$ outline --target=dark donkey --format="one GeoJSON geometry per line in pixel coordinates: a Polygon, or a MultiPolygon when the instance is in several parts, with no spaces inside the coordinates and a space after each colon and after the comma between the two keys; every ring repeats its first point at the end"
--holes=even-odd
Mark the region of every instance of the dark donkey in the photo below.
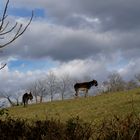
{"type": "Polygon", "coordinates": [[[79,90],[84,90],[85,92],[85,98],[87,96],[88,92],[89,89],[93,86],[98,86],[98,82],[96,80],[92,80],[94,81],[80,83],[76,83],[74,86],[75,92],[76,90],[75,96],[79,96],[78,95],[79,90]]]}
{"type": "Polygon", "coordinates": [[[27,93],[24,94],[22,98],[22,100],[25,108],[25,105],[29,104],[28,103],[29,98],[31,101],[33,98],[33,97],[31,93],[31,91],[29,94],[27,93]]]}

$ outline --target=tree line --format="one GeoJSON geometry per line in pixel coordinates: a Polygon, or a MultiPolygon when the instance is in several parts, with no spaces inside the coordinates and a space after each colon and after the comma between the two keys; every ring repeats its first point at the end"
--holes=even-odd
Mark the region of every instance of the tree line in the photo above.
{"type": "MultiPolygon", "coordinates": [[[[10,104],[11,106],[20,105],[21,103],[21,96],[26,92],[30,92],[33,94],[35,103],[40,103],[48,101],[58,100],[62,100],[67,99],[74,98],[75,92],[73,87],[75,83],[83,81],[83,82],[87,81],[91,81],[93,79],[92,76],[85,76],[80,79],[78,78],[73,78],[67,73],[64,74],[60,76],[54,75],[56,74],[52,71],[51,71],[46,75],[44,75],[44,78],[37,79],[28,85],[24,91],[23,90],[18,92],[18,91],[14,94],[10,92],[10,93],[3,91],[0,93],[2,97],[6,98],[10,104]]],[[[91,96],[104,93],[109,93],[114,92],[125,91],[137,88],[140,86],[140,74],[135,75],[135,77],[131,80],[127,81],[123,79],[119,73],[115,72],[116,73],[109,74],[107,78],[102,82],[99,81],[98,84],[99,82],[98,88],[94,87],[92,87],[89,91],[90,96],[91,96]]],[[[81,93],[83,92],[80,96],[84,95],[84,93],[84,91],[81,91],[81,93]]]]}
{"type": "Polygon", "coordinates": [[[136,88],[140,86],[140,74],[136,74],[133,79],[127,81],[123,79],[121,75],[118,73],[116,72],[111,74],[106,78],[108,79],[103,82],[103,86],[104,88],[102,92],[115,92],[129,90],[136,88]]]}

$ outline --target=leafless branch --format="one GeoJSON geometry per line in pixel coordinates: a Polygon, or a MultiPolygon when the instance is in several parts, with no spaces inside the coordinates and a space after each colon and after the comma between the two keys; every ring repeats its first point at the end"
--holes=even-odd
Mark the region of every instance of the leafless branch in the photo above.
{"type": "Polygon", "coordinates": [[[17,30],[13,37],[11,38],[13,39],[11,39],[5,43],[4,44],[0,44],[0,48],[2,48],[12,43],[13,42],[23,34],[26,30],[30,24],[32,20],[34,15],[33,10],[32,13],[31,17],[30,19],[26,26],[24,28],[22,24],[19,24],[19,27],[18,24],[19,23],[15,23],[14,27],[13,25],[9,30],[5,30],[9,27],[9,20],[6,24],[5,21],[6,23],[5,19],[7,18],[6,12],[7,13],[8,6],[9,2],[9,0],[7,0],[5,7],[3,12],[2,17],[0,21],[0,36],[7,35],[8,37],[9,33],[10,33],[14,30],[17,30]]]}
{"type": "Polygon", "coordinates": [[[4,65],[0,67],[0,70],[4,68],[7,64],[5,63],[4,65]]]}
{"type": "Polygon", "coordinates": [[[7,0],[4,11],[2,17],[1,21],[0,22],[1,22],[0,27],[0,32],[2,30],[4,22],[7,16],[6,15],[7,10],[9,2],[9,0],[7,0]]]}
{"type": "Polygon", "coordinates": [[[8,26],[9,25],[9,21],[8,21],[5,26],[4,28],[3,26],[3,30],[2,28],[0,32],[1,34],[0,35],[3,35],[2,31],[3,32],[4,32],[8,26]]]}
{"type": "Polygon", "coordinates": [[[16,28],[17,25],[17,23],[9,30],[8,31],[5,31],[9,24],[9,22],[5,25],[5,27],[3,28],[3,30],[1,30],[0,36],[4,35],[10,32],[16,28]],[[5,31],[5,32],[4,31],[5,31]]]}

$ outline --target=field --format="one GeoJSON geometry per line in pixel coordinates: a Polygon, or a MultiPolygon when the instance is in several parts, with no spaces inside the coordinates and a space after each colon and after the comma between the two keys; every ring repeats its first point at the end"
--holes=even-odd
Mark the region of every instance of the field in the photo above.
{"type": "Polygon", "coordinates": [[[22,118],[34,120],[42,120],[52,118],[60,119],[61,121],[65,121],[72,117],[78,116],[85,121],[90,122],[99,122],[103,119],[107,119],[110,118],[115,115],[121,116],[121,117],[132,112],[134,112],[139,115],[140,111],[140,89],[137,89],[133,90],[115,93],[108,93],[90,97],[85,98],[83,97],[77,99],[73,99],[61,101],[56,101],[38,104],[27,105],[29,106],[24,108],[23,106],[21,106],[8,108],[9,112],[8,110],[9,115],[13,117],[14,118],[22,118]]]}

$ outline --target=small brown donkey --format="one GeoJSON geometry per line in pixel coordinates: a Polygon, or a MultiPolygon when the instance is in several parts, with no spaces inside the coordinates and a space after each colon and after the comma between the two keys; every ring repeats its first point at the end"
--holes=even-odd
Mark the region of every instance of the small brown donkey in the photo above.
{"type": "Polygon", "coordinates": [[[98,86],[98,82],[95,80],[93,80],[89,82],[77,83],[74,85],[74,88],[76,92],[75,95],[77,98],[79,90],[82,90],[83,91],[84,89],[85,93],[85,98],[87,96],[88,92],[89,89],[93,86],[98,86]]]}

